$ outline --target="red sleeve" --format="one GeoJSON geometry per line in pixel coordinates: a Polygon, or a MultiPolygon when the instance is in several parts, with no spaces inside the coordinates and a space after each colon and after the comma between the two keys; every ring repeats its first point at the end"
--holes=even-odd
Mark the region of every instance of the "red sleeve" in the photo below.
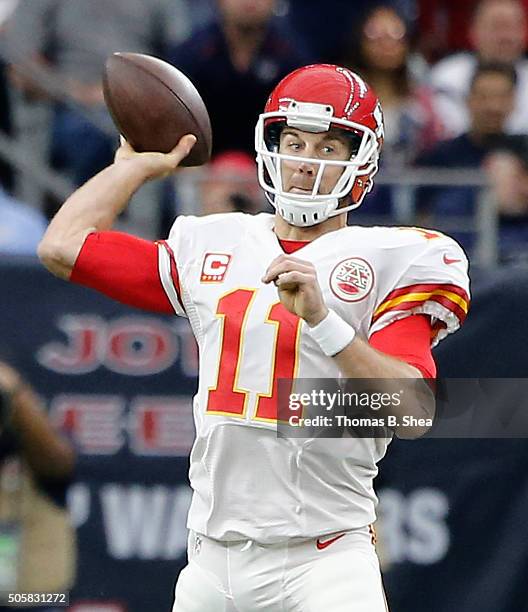
{"type": "Polygon", "coordinates": [[[70,278],[72,282],[94,289],[119,302],[142,309],[162,313],[174,314],[175,310],[164,288],[159,269],[159,249],[164,249],[167,257],[170,261],[170,273],[171,281],[179,297],[179,287],[176,268],[172,252],[166,244],[147,241],[124,233],[108,231],[89,234],[77,258],[70,278]]]}
{"type": "Polygon", "coordinates": [[[370,345],[375,349],[399,359],[420,370],[425,378],[436,379],[436,366],[431,351],[431,339],[432,329],[429,317],[425,315],[413,315],[394,322],[381,330],[374,333],[369,340],[370,345]]]}

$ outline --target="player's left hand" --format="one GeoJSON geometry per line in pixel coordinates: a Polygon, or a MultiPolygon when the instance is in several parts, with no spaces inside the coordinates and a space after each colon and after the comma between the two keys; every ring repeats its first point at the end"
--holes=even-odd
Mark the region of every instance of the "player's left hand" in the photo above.
{"type": "Polygon", "coordinates": [[[309,326],[313,327],[326,317],[328,310],[324,302],[320,286],[318,282],[315,268],[311,262],[305,261],[289,255],[280,255],[272,261],[262,279],[265,284],[272,282],[277,286],[280,301],[287,310],[305,320],[309,326]]]}

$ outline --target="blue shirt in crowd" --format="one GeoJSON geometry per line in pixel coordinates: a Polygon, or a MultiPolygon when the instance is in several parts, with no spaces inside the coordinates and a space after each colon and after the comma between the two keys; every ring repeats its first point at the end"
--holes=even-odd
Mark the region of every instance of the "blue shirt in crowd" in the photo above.
{"type": "Polygon", "coordinates": [[[47,228],[46,218],[36,210],[10,196],[0,186],[0,253],[18,255],[36,255],[37,246],[47,228]]]}
{"type": "Polygon", "coordinates": [[[223,31],[219,23],[213,22],[170,53],[168,60],[185,73],[193,82],[203,98],[211,119],[213,134],[213,154],[229,150],[242,150],[254,155],[254,129],[259,115],[263,110],[268,96],[279,80],[295,68],[311,63],[313,59],[286,27],[272,20],[260,48],[247,71],[240,71],[233,65],[223,31]]]}

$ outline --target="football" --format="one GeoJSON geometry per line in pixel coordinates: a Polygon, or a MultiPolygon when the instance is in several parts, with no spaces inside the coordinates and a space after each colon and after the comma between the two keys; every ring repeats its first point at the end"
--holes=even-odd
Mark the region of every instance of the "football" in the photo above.
{"type": "Polygon", "coordinates": [[[211,155],[212,141],[211,125],[208,113],[202,98],[189,78],[169,63],[148,55],[136,53],[115,53],[107,59],[103,76],[103,88],[105,101],[116,127],[136,151],[143,152],[151,151],[167,153],[173,149],[184,134],[193,133],[197,140],[189,155],[181,162],[180,166],[199,166],[208,161],[211,155]]]}

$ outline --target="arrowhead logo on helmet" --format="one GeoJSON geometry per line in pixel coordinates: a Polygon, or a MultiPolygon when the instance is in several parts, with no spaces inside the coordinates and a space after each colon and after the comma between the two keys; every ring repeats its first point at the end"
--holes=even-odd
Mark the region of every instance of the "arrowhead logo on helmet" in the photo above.
{"type": "Polygon", "coordinates": [[[360,206],[366,194],[371,190],[374,176],[378,170],[378,161],[384,135],[382,110],[378,98],[361,76],[343,67],[327,64],[315,64],[298,69],[286,76],[272,92],[256,125],[255,136],[259,182],[269,200],[279,213],[292,225],[303,226],[315,225],[333,216],[345,213],[360,206]],[[290,193],[283,189],[281,174],[281,163],[286,159],[292,159],[278,151],[278,135],[284,125],[308,132],[323,132],[335,128],[354,134],[360,138],[360,143],[349,159],[341,161],[329,161],[299,157],[294,159],[317,165],[317,175],[312,193],[290,193]],[[343,170],[331,193],[322,194],[317,191],[325,168],[330,164],[343,166],[343,170]],[[352,200],[349,204],[339,207],[347,197],[352,200]]]}

